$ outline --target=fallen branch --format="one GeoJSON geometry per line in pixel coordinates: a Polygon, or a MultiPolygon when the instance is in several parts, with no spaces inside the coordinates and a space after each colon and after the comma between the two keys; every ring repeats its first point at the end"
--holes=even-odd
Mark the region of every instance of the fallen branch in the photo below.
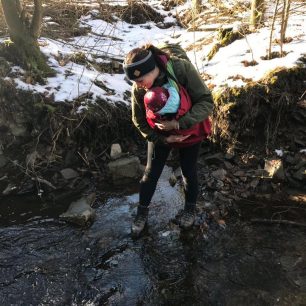
{"type": "Polygon", "coordinates": [[[33,176],[32,180],[34,180],[38,182],[39,183],[45,184],[46,185],[50,187],[55,190],[57,189],[52,183],[44,179],[39,177],[35,177],[35,179],[33,176]]]}
{"type": "Polygon", "coordinates": [[[306,225],[305,223],[301,223],[288,220],[276,220],[266,219],[262,219],[254,218],[256,219],[251,219],[252,224],[253,223],[257,223],[274,224],[279,224],[292,225],[297,226],[306,227],[306,225]]]}

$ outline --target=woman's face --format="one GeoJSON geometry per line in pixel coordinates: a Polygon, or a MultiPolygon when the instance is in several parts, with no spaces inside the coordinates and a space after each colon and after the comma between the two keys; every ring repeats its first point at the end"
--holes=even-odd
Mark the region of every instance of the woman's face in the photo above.
{"type": "Polygon", "coordinates": [[[156,66],[153,70],[146,74],[134,80],[133,80],[136,84],[138,88],[150,89],[152,87],[155,80],[159,74],[159,68],[156,66]]]}

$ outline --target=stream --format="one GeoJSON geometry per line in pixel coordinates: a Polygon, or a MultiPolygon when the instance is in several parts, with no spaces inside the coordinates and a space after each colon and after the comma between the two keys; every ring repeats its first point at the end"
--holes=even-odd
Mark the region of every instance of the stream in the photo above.
{"type": "MultiPolygon", "coordinates": [[[[130,225],[137,206],[137,193],[120,193],[100,199],[94,206],[96,213],[96,221],[88,228],[80,228],[59,220],[58,216],[67,208],[68,203],[61,205],[42,204],[38,199],[22,197],[2,198],[0,205],[0,305],[174,305],[224,305],[228,306],[247,305],[306,305],[306,257],[305,228],[287,225],[253,223],[249,221],[254,217],[266,218],[265,203],[248,202],[235,204],[239,213],[231,211],[226,219],[226,224],[219,224],[203,213],[197,217],[197,225],[189,231],[181,231],[174,221],[175,216],[183,205],[179,186],[171,187],[168,181],[170,170],[165,168],[153,199],[149,217],[149,225],[139,239],[133,240],[130,235],[130,225]]],[[[306,209],[299,209],[298,217],[305,220],[306,209]]]]}

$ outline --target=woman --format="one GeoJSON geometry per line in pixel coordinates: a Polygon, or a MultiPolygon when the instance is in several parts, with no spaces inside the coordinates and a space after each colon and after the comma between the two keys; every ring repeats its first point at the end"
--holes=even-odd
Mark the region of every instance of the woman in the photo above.
{"type": "Polygon", "coordinates": [[[148,153],[148,163],[143,177],[140,182],[139,203],[136,216],[132,226],[132,234],[138,236],[144,228],[148,217],[149,205],[155,191],[157,183],[172,147],[178,147],[184,185],[185,205],[180,221],[180,227],[187,228],[194,224],[197,197],[198,195],[197,162],[201,141],[206,137],[208,132],[205,128],[205,123],[213,108],[213,100],[210,92],[194,67],[189,61],[175,57],[171,57],[166,53],[152,45],[146,45],[132,50],[126,56],[123,67],[128,79],[133,82],[132,91],[132,120],[136,127],[148,142],[148,152],[154,146],[154,157],[152,161],[148,153]],[[161,86],[169,81],[176,85],[181,99],[181,106],[175,119],[169,120],[158,120],[158,118],[147,118],[147,112],[144,101],[144,96],[147,90],[156,86],[161,86]]]}

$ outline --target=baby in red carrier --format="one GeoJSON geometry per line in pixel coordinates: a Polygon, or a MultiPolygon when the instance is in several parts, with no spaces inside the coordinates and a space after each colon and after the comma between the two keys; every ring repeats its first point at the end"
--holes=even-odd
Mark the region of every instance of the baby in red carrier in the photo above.
{"type": "Polygon", "coordinates": [[[180,99],[178,91],[172,86],[168,82],[161,87],[153,87],[147,91],[144,97],[144,101],[146,112],[147,119],[156,119],[154,120],[163,119],[170,120],[175,118],[180,105],[180,99]]]}

